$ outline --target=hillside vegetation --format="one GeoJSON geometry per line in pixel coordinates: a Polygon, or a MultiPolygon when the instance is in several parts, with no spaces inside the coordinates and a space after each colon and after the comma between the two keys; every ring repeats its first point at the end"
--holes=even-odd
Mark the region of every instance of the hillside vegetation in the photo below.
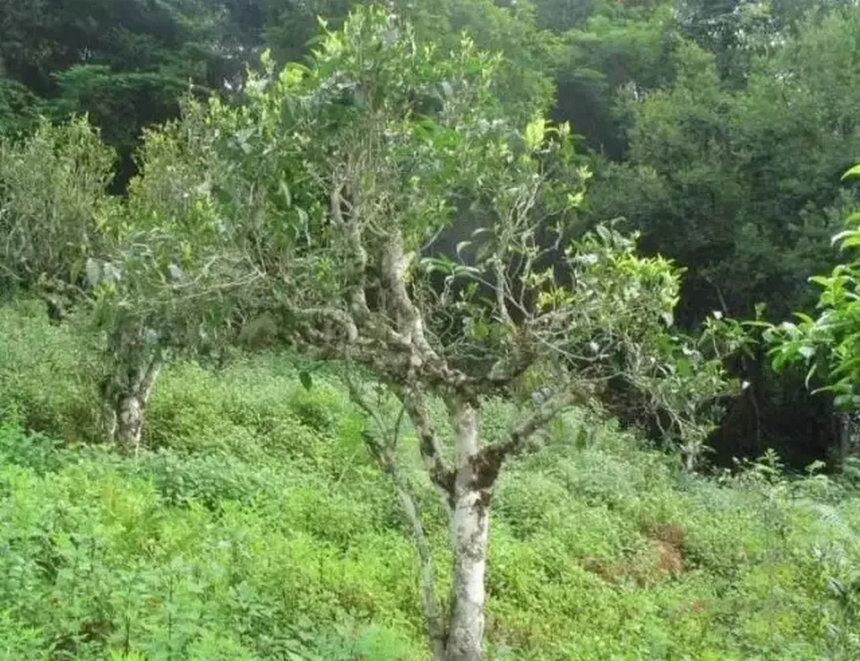
{"type": "MultiPolygon", "coordinates": [[[[81,444],[88,402],[80,371],[81,350],[72,325],[50,325],[41,305],[24,301],[0,312],[0,575],[0,659],[326,659],[406,660],[427,658],[412,540],[391,487],[363,449],[364,414],[355,409],[336,378],[317,368],[309,391],[300,384],[298,360],[288,354],[238,355],[217,373],[192,363],[171,364],[152,398],[143,454],[126,458],[103,446],[81,444]]],[[[733,473],[698,478],[682,473],[678,461],[589,411],[570,412],[550,430],[556,441],[543,451],[505,467],[495,499],[488,574],[488,653],[494,659],[852,659],[860,652],[860,504],[849,475],[839,481],[814,473],[787,479],[772,456],[733,473]]],[[[445,537],[446,515],[417,459],[411,431],[405,432],[401,458],[416,483],[437,567],[445,582],[450,563],[445,537]]],[[[508,425],[506,405],[488,402],[484,433],[489,440],[508,425]]],[[[441,409],[434,414],[441,429],[446,424],[441,409]]]]}
{"type": "Polygon", "coordinates": [[[0,660],[535,660],[860,660],[860,85],[859,0],[122,0],[0,0],[0,660]]]}

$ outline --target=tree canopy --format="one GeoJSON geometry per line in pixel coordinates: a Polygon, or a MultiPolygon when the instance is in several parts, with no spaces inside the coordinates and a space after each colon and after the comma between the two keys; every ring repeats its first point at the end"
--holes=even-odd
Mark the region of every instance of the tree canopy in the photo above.
{"type": "MultiPolygon", "coordinates": [[[[540,111],[558,125],[569,123],[576,150],[573,174],[553,174],[576,186],[577,168],[588,165],[593,174],[586,197],[572,218],[565,241],[618,217],[641,236],[639,245],[649,255],[664,255],[685,270],[677,315],[681,326],[693,329],[715,311],[723,315],[779,321],[798,311],[812,313],[817,294],[806,278],[836,265],[828,240],[856,199],[856,186],[839,178],[857,156],[858,9],[855,2],[650,0],[637,2],[531,0],[515,2],[468,0],[460,2],[390,2],[387,6],[410,21],[419,40],[431,39],[445,52],[458,48],[465,33],[478,50],[496,53],[493,95],[505,115],[524,127],[540,111]]],[[[147,160],[143,129],[177,118],[188,94],[202,101],[214,93],[226,107],[246,105],[255,94],[248,81],[266,79],[258,55],[269,48],[274,70],[288,61],[306,63],[321,46],[320,19],[333,31],[342,26],[350,10],[370,3],[169,0],[160,2],[65,1],[0,4],[0,131],[11,138],[5,149],[21,149],[13,136],[35,134],[50,142],[47,125],[85,114],[116,154],[113,179],[99,165],[93,179],[72,182],[64,196],[81,195],[106,208],[62,225],[64,236],[76,236],[36,269],[55,280],[82,285],[81,256],[103,259],[101,242],[112,246],[117,232],[102,235],[93,218],[110,218],[116,199],[95,200],[94,185],[137,199],[129,183],[147,160]]],[[[726,365],[749,385],[711,441],[726,459],[774,445],[798,463],[820,456],[836,441],[828,430],[832,409],[827,397],[807,395],[801,372],[773,375],[760,346],[726,365]]],[[[18,195],[0,222],[11,228],[28,223],[26,205],[61,203],[31,175],[10,166],[4,175],[13,187],[31,186],[37,196],[18,195]]],[[[436,247],[455,248],[486,220],[486,213],[462,198],[456,216],[437,241],[436,247]]],[[[445,91],[434,90],[411,100],[420,112],[430,112],[445,101],[445,91]]],[[[37,242],[61,226],[38,222],[27,240],[37,242]]],[[[4,274],[21,284],[26,261],[4,274]]],[[[20,232],[15,249],[24,260],[20,232]]],[[[39,157],[32,142],[30,158],[39,157]]]]}

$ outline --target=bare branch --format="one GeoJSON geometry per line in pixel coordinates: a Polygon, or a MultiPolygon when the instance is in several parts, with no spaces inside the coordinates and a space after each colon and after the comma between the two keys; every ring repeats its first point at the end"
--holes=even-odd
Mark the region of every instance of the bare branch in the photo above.
{"type": "Polygon", "coordinates": [[[447,501],[452,497],[455,477],[453,469],[446,462],[439,444],[437,435],[428,414],[424,397],[421,392],[414,388],[408,391],[398,390],[397,394],[409,415],[418,436],[419,449],[427,471],[433,484],[442,491],[447,501]]]}
{"type": "Polygon", "coordinates": [[[386,292],[390,295],[396,316],[396,335],[411,346],[411,369],[416,370],[421,369],[429,379],[449,387],[463,387],[473,380],[458,370],[452,368],[448,363],[431,345],[427,338],[423,316],[413,301],[406,284],[406,274],[410,264],[410,259],[404,252],[402,235],[398,230],[391,234],[383,250],[380,261],[382,270],[383,286],[386,292]]]}
{"type": "Polygon", "coordinates": [[[502,260],[501,255],[494,263],[496,284],[494,288],[496,296],[496,303],[498,308],[498,312],[503,322],[509,325],[513,325],[513,321],[509,312],[507,304],[507,279],[505,271],[505,265],[502,260]]]}
{"type": "Polygon", "coordinates": [[[482,454],[489,461],[501,463],[508,455],[522,453],[530,437],[562,412],[577,403],[586,402],[590,396],[590,392],[586,390],[575,391],[571,389],[552,397],[539,405],[534,413],[511,430],[508,440],[488,446],[482,450],[482,454]]]}
{"type": "Polygon", "coordinates": [[[447,634],[443,612],[435,591],[435,573],[431,549],[426,537],[418,505],[410,490],[407,482],[393,461],[388,464],[393,467],[389,474],[394,482],[403,513],[411,526],[416,549],[419,558],[421,591],[425,614],[425,618],[429,635],[434,647],[435,658],[442,658],[446,644],[447,634]]]}
{"type": "Polygon", "coordinates": [[[139,390],[141,394],[141,400],[144,404],[148,402],[151,393],[161,369],[163,362],[163,356],[160,348],[157,348],[155,354],[150,361],[144,373],[139,386],[139,390]]]}
{"type": "MultiPolygon", "coordinates": [[[[366,414],[372,418],[377,428],[382,432],[388,432],[388,427],[378,407],[371,406],[367,401],[359,386],[352,377],[351,370],[351,365],[347,364],[347,368],[344,372],[344,380],[347,386],[351,400],[363,410],[366,414]]],[[[399,433],[403,411],[406,407],[401,407],[401,412],[398,417],[395,427],[389,436],[393,437],[393,442],[395,442],[399,433]]]]}
{"type": "Polygon", "coordinates": [[[484,379],[484,381],[496,387],[504,386],[509,384],[524,373],[534,362],[535,356],[523,342],[518,342],[514,347],[512,355],[506,356],[494,363],[490,371],[484,379]]]}
{"type": "Polygon", "coordinates": [[[349,297],[353,313],[362,324],[369,319],[370,314],[365,293],[366,278],[365,274],[368,262],[368,255],[362,239],[358,215],[358,208],[343,197],[344,182],[339,182],[333,186],[330,202],[332,220],[336,226],[343,230],[346,237],[351,264],[350,291],[349,297]],[[348,212],[348,220],[344,217],[343,209],[346,205],[348,212]]]}
{"type": "Polygon", "coordinates": [[[429,636],[434,646],[435,658],[443,658],[447,635],[443,613],[435,591],[435,572],[431,548],[428,542],[421,517],[420,509],[408,480],[398,466],[394,452],[399,436],[401,424],[406,407],[402,405],[394,426],[389,427],[377,407],[370,405],[358,386],[351,378],[348,369],[345,378],[352,401],[370,416],[373,420],[381,439],[370,431],[364,433],[364,443],[380,468],[393,481],[404,516],[411,529],[419,561],[420,583],[425,619],[429,636]]]}
{"type": "MultiPolygon", "coordinates": [[[[314,307],[300,308],[286,301],[285,306],[288,313],[298,320],[304,322],[299,327],[300,332],[321,334],[324,338],[328,335],[315,326],[321,321],[330,323],[341,329],[345,343],[354,344],[359,340],[359,333],[354,320],[345,311],[335,308],[314,307]]],[[[331,340],[334,338],[328,337],[326,339],[331,340]]]]}

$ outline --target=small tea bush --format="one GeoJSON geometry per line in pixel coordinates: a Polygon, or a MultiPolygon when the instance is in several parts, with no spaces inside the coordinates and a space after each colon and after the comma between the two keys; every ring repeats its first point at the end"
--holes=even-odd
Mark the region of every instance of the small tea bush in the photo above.
{"type": "Polygon", "coordinates": [[[88,336],[83,324],[71,323],[57,325],[52,323],[42,301],[22,299],[0,307],[0,419],[16,417],[28,428],[67,441],[97,440],[98,400],[94,366],[93,338],[88,336]]]}

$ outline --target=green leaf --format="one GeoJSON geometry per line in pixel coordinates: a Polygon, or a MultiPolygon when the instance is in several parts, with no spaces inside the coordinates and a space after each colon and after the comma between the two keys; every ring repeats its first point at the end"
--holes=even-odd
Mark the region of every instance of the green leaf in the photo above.
{"type": "Polygon", "coordinates": [[[831,246],[836,244],[855,233],[855,230],[845,230],[838,233],[833,236],[831,240],[831,246]]]}
{"type": "Polygon", "coordinates": [[[852,167],[842,175],[841,180],[844,181],[852,177],[856,177],[860,176],[860,163],[852,167]]]}
{"type": "Polygon", "coordinates": [[[542,143],[544,139],[546,127],[546,122],[542,117],[538,117],[527,125],[525,133],[525,141],[527,146],[531,149],[537,149],[542,143]]]}
{"type": "Polygon", "coordinates": [[[420,264],[425,269],[427,273],[439,272],[448,275],[452,275],[455,271],[455,263],[445,257],[437,258],[428,257],[421,260],[420,264]]]}
{"type": "Polygon", "coordinates": [[[490,332],[490,328],[488,324],[482,320],[479,319],[474,321],[472,328],[472,333],[475,338],[479,340],[484,340],[489,336],[490,332]]]}
{"type": "Polygon", "coordinates": [[[852,232],[852,234],[843,240],[841,244],[840,248],[843,249],[860,246],[860,232],[852,232]]]}
{"type": "Polygon", "coordinates": [[[838,410],[851,408],[854,402],[852,396],[847,394],[839,394],[834,397],[834,407],[838,410]]]}
{"type": "Polygon", "coordinates": [[[798,353],[806,359],[810,359],[814,356],[816,352],[815,347],[808,345],[802,345],[798,347],[798,353]]]}
{"type": "Polygon", "coordinates": [[[568,206],[573,207],[577,207],[581,206],[584,200],[584,191],[580,191],[574,194],[570,193],[566,194],[568,206]]]}

